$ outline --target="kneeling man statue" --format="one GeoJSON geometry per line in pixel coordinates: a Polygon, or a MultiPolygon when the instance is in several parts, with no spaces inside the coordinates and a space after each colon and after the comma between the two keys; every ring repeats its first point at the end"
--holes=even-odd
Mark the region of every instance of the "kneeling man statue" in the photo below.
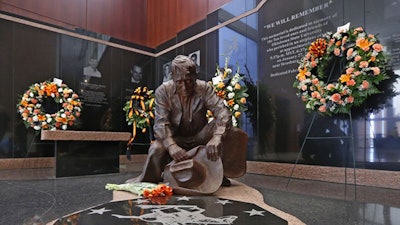
{"type": "Polygon", "coordinates": [[[165,82],[156,89],[155,96],[156,105],[155,110],[154,132],[155,140],[150,146],[148,156],[140,176],[130,179],[126,182],[150,182],[154,183],[167,182],[174,190],[175,194],[190,194],[197,195],[214,193],[222,185],[227,186],[231,184],[229,178],[241,177],[246,171],[246,155],[248,136],[242,129],[232,127],[231,114],[221,98],[217,96],[210,84],[202,80],[197,79],[196,64],[188,56],[178,55],[171,62],[172,80],[165,82]],[[206,115],[207,109],[213,113],[214,119],[209,123],[206,115]]]}

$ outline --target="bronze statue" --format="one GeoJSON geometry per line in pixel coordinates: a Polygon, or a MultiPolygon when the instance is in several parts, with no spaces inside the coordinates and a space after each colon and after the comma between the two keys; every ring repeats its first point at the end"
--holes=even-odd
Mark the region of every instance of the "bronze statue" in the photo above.
{"type": "Polygon", "coordinates": [[[171,62],[172,80],[165,82],[156,89],[155,96],[156,105],[155,110],[154,132],[155,140],[150,146],[148,156],[141,175],[126,182],[169,182],[176,192],[186,194],[209,194],[216,191],[220,185],[230,185],[230,181],[226,177],[232,178],[242,176],[246,170],[246,164],[247,134],[240,129],[232,127],[231,119],[232,115],[221,99],[215,93],[212,86],[204,81],[197,79],[196,64],[187,56],[179,55],[171,62]],[[207,110],[212,110],[214,117],[212,121],[208,122],[206,115],[207,110]]]}

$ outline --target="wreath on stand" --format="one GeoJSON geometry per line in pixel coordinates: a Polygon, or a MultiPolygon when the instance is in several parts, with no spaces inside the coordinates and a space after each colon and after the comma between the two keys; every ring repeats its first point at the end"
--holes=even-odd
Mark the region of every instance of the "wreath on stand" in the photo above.
{"type": "Polygon", "coordinates": [[[155,100],[154,91],[149,89],[146,87],[137,87],[132,94],[131,99],[126,102],[123,108],[125,112],[126,117],[126,121],[128,125],[132,125],[132,135],[130,139],[127,144],[127,156],[129,160],[130,158],[131,150],[130,150],[137,133],[137,129],[140,129],[142,133],[146,133],[149,129],[150,140],[152,140],[152,128],[154,121],[154,112],[155,100]]]}
{"type": "Polygon", "coordinates": [[[373,110],[380,108],[385,104],[387,99],[395,95],[393,84],[396,81],[397,75],[391,73],[387,66],[388,60],[384,53],[384,48],[375,35],[367,34],[362,27],[352,29],[346,28],[340,29],[335,33],[328,32],[321,38],[316,39],[307,49],[307,54],[299,61],[298,73],[293,85],[297,90],[297,96],[300,97],[305,104],[307,111],[316,111],[323,115],[344,114],[348,114],[355,108],[363,106],[368,108],[364,112],[368,113],[369,108],[373,110]],[[365,104],[369,97],[377,94],[385,94],[381,97],[367,106],[365,104]]]}
{"type": "Polygon", "coordinates": [[[28,90],[22,95],[17,105],[17,110],[27,128],[32,128],[36,131],[45,130],[66,130],[74,125],[78,117],[80,116],[82,108],[82,104],[77,94],[59,79],[54,79],[54,81],[45,81],[40,83],[36,83],[30,86],[28,90]]]}

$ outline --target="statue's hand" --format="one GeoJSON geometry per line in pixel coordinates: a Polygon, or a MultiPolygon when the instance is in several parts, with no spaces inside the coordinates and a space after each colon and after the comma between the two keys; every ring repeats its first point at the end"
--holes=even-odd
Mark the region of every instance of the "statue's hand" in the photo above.
{"type": "Polygon", "coordinates": [[[177,162],[183,161],[184,160],[189,159],[189,155],[188,157],[186,150],[182,149],[182,148],[175,144],[172,145],[168,147],[168,151],[171,157],[177,162]]]}
{"type": "Polygon", "coordinates": [[[216,161],[217,160],[221,157],[222,151],[222,139],[221,135],[214,135],[209,142],[208,142],[206,146],[207,152],[207,158],[212,161],[216,161]]]}

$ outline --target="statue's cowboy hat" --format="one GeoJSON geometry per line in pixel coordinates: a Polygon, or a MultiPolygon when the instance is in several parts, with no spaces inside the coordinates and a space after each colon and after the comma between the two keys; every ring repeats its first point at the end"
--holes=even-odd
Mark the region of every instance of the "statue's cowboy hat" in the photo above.
{"type": "Polygon", "coordinates": [[[224,173],[221,158],[215,161],[212,161],[207,158],[206,146],[199,146],[188,151],[190,159],[179,162],[172,161],[165,167],[163,175],[164,182],[168,183],[174,190],[174,194],[189,195],[206,195],[214,193],[218,190],[222,183],[224,173]]]}

